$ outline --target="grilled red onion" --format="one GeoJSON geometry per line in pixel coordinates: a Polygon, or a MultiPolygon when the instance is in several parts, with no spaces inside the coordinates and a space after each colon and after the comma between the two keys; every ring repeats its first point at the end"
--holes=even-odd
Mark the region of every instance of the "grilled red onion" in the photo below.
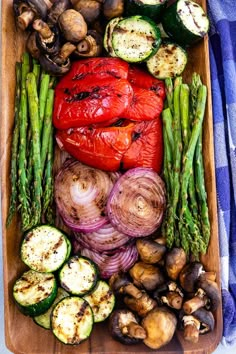
{"type": "Polygon", "coordinates": [[[97,230],[89,233],[74,233],[77,240],[85,246],[99,252],[99,251],[103,252],[104,251],[112,250],[121,246],[122,246],[130,240],[130,237],[122,233],[113,227],[111,223],[106,223],[97,230]]]}
{"type": "Polygon", "coordinates": [[[112,274],[122,271],[124,272],[128,271],[137,260],[138,258],[138,253],[136,248],[135,243],[128,243],[128,244],[116,250],[112,253],[106,252],[97,252],[92,250],[88,248],[81,247],[81,252],[80,250],[81,255],[85,256],[94,261],[97,265],[99,269],[101,278],[107,279],[111,277],[112,274]]]}
{"type": "Polygon", "coordinates": [[[158,174],[151,169],[141,167],[128,170],[125,174],[118,179],[111,192],[107,202],[107,214],[114,227],[125,234],[134,237],[138,237],[147,236],[153,233],[161,224],[166,204],[166,195],[164,182],[158,174]]]}
{"type": "Polygon", "coordinates": [[[116,181],[120,174],[106,172],[87,166],[74,159],[67,159],[59,171],[55,179],[55,199],[58,210],[65,224],[72,230],[90,232],[96,230],[107,222],[107,218],[105,215],[105,208],[107,199],[115,181],[116,181]]]}

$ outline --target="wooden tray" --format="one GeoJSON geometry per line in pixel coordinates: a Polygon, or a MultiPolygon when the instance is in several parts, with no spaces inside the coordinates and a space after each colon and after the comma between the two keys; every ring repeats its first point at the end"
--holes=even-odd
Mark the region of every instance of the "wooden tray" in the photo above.
{"type": "MultiPolygon", "coordinates": [[[[16,307],[12,298],[12,286],[15,279],[20,275],[24,268],[19,256],[19,246],[21,237],[17,218],[7,230],[5,224],[9,202],[10,181],[9,177],[10,173],[10,151],[13,123],[13,110],[15,82],[15,61],[20,59],[24,44],[22,33],[16,29],[13,17],[12,6],[12,0],[2,0],[2,49],[1,53],[2,59],[1,93],[2,101],[2,110],[0,126],[1,140],[1,182],[3,245],[4,282],[5,312],[5,330],[6,346],[16,354],[70,354],[77,353],[84,354],[91,353],[95,354],[130,353],[155,353],[144,345],[126,346],[112,340],[108,333],[106,324],[96,325],[89,340],[75,347],[61,344],[49,331],[42,329],[33,322],[31,318],[23,316],[16,307]]],[[[211,239],[208,252],[203,261],[206,269],[217,271],[217,280],[220,285],[219,252],[217,222],[217,208],[216,199],[212,120],[208,42],[207,38],[190,50],[188,66],[185,72],[186,81],[194,70],[201,75],[202,80],[208,87],[208,98],[206,115],[204,125],[204,157],[208,198],[211,226],[211,239]]],[[[200,337],[199,342],[195,345],[183,341],[181,332],[176,334],[171,343],[156,352],[161,353],[209,353],[215,350],[221,338],[222,330],[222,316],[221,305],[215,314],[216,324],[213,332],[200,337]]],[[[197,0],[202,5],[206,10],[206,0],[197,0]]]]}

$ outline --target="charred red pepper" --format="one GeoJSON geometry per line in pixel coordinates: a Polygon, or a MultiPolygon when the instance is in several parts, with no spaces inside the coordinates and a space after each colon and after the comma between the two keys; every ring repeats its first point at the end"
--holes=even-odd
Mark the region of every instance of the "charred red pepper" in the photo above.
{"type": "Polygon", "coordinates": [[[109,120],[114,117],[121,116],[125,109],[130,105],[133,94],[133,90],[127,79],[116,79],[112,78],[100,79],[95,79],[92,77],[87,77],[82,80],[77,81],[76,85],[71,86],[69,80],[67,87],[64,89],[57,86],[55,90],[55,94],[53,118],[53,123],[56,128],[63,129],[88,125],[109,120]]]}
{"type": "Polygon", "coordinates": [[[142,69],[141,68],[134,65],[132,67],[132,64],[129,68],[128,75],[128,81],[133,85],[153,91],[154,93],[164,100],[166,96],[165,91],[165,86],[164,81],[155,78],[147,72],[142,69]]]}
{"type": "Polygon", "coordinates": [[[129,119],[133,121],[141,121],[152,120],[160,116],[163,108],[163,100],[157,95],[152,91],[136,86],[132,86],[133,90],[133,97],[130,104],[127,108],[122,114],[121,116],[125,118],[129,119]]]}
{"type": "Polygon", "coordinates": [[[126,170],[130,168],[138,167],[142,166],[152,168],[158,173],[161,171],[163,155],[162,126],[161,118],[148,122],[132,123],[121,121],[121,126],[101,127],[83,127],[61,131],[57,130],[56,137],[57,141],[60,147],[82,162],[89,165],[103,170],[116,171],[121,169],[126,170]]]}

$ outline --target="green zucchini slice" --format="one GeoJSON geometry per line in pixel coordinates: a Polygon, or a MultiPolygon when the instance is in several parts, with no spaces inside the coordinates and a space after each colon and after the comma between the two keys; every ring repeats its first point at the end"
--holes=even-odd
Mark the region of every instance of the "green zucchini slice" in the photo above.
{"type": "Polygon", "coordinates": [[[105,281],[101,280],[99,280],[97,285],[95,289],[89,294],[83,297],[90,305],[92,309],[94,317],[94,322],[101,322],[105,320],[111,313],[114,307],[115,303],[115,297],[110,287],[105,281]]]}
{"type": "Polygon", "coordinates": [[[185,50],[177,44],[167,41],[163,41],[160,47],[155,55],[150,58],[147,62],[147,67],[149,72],[155,77],[159,79],[164,79],[169,77],[173,78],[181,74],[184,70],[187,63],[187,54],[185,50]]]}
{"type": "Polygon", "coordinates": [[[98,278],[98,269],[94,262],[89,259],[85,257],[79,256],[72,256],[62,267],[59,272],[59,278],[61,286],[67,291],[71,294],[76,295],[82,296],[92,291],[96,285],[98,278]]]}
{"type": "Polygon", "coordinates": [[[112,37],[112,46],[114,51],[117,56],[124,60],[128,62],[136,63],[141,62],[146,60],[156,53],[161,43],[161,36],[160,31],[156,24],[150,19],[146,17],[142,16],[132,16],[126,18],[122,20],[117,24],[113,30],[112,37]]]}
{"type": "Polygon", "coordinates": [[[185,46],[189,46],[201,39],[206,35],[209,30],[209,20],[205,12],[201,6],[194,1],[186,0],[178,0],[168,7],[164,12],[162,18],[162,23],[164,30],[168,35],[174,41],[181,45],[185,46]]]}
{"type": "Polygon", "coordinates": [[[63,299],[54,307],[52,312],[51,319],[51,326],[53,334],[63,343],[66,344],[76,345],[87,339],[90,335],[93,327],[93,314],[92,310],[87,301],[79,297],[75,296],[71,296],[63,299]]]}
{"type": "Polygon", "coordinates": [[[116,17],[112,19],[107,23],[105,30],[103,42],[104,47],[108,54],[112,57],[117,57],[112,45],[112,34],[115,27],[123,18],[124,17],[116,17]]]}
{"type": "Polygon", "coordinates": [[[46,329],[51,329],[51,314],[54,307],[59,301],[68,296],[70,294],[63,289],[64,288],[58,287],[57,295],[54,301],[48,310],[44,313],[38,316],[35,316],[34,318],[34,322],[38,325],[46,329]]]}
{"type": "Polygon", "coordinates": [[[71,250],[71,244],[66,235],[56,228],[48,225],[42,225],[36,227],[25,233],[21,247],[21,258],[24,263],[30,268],[36,271],[43,272],[53,272],[59,269],[63,263],[67,260],[70,254],[71,250]]]}
{"type": "Polygon", "coordinates": [[[135,15],[139,15],[146,16],[154,20],[158,23],[161,19],[161,16],[167,4],[167,0],[126,0],[125,12],[127,16],[135,15]]]}
{"type": "Polygon", "coordinates": [[[20,278],[15,281],[13,288],[13,296],[16,303],[21,312],[26,315],[34,317],[39,315],[47,311],[52,304],[56,297],[57,293],[57,285],[55,277],[52,273],[44,273],[36,272],[33,270],[29,270],[24,272],[20,278]]]}

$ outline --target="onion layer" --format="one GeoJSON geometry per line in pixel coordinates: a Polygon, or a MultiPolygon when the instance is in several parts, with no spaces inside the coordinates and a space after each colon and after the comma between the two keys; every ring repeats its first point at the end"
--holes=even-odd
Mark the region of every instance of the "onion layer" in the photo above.
{"type": "Polygon", "coordinates": [[[78,161],[73,159],[67,159],[59,171],[55,179],[55,200],[60,214],[65,224],[72,230],[90,232],[96,230],[107,222],[107,218],[105,215],[105,208],[107,199],[115,181],[116,181],[120,174],[117,174],[106,172],[84,165],[78,161]]]}
{"type": "Polygon", "coordinates": [[[121,246],[122,246],[130,240],[130,237],[122,233],[113,227],[111,223],[106,223],[97,230],[94,231],[89,233],[75,233],[75,235],[76,239],[86,247],[90,248],[96,251],[101,252],[105,251],[112,250],[121,246]]]}
{"type": "Polygon", "coordinates": [[[87,257],[96,263],[99,269],[101,278],[106,279],[110,278],[112,274],[119,272],[124,272],[128,271],[137,260],[138,258],[138,254],[137,249],[134,243],[129,243],[124,247],[122,247],[112,253],[102,252],[97,252],[90,249],[82,246],[80,251],[81,255],[87,257]]]}
{"type": "Polygon", "coordinates": [[[133,237],[138,237],[147,236],[153,233],[161,225],[166,204],[166,195],[164,182],[158,174],[151,169],[147,168],[135,168],[129,170],[117,180],[111,192],[107,202],[107,214],[113,226],[123,233],[133,237]]]}

